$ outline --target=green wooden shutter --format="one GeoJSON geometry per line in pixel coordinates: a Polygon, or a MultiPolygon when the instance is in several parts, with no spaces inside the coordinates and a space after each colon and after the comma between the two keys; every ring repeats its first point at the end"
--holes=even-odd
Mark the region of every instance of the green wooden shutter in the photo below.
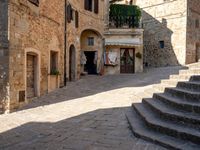
{"type": "Polygon", "coordinates": [[[79,15],[78,11],[75,11],[75,27],[78,28],[79,26],[79,15]]]}
{"type": "Polygon", "coordinates": [[[94,13],[98,14],[99,12],[99,0],[94,0],[94,13]]]}

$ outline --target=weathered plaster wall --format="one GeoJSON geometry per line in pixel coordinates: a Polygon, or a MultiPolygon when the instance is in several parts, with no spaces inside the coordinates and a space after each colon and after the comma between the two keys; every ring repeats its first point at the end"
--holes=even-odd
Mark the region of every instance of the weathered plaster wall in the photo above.
{"type": "Polygon", "coordinates": [[[9,74],[8,76],[9,70],[9,59],[8,54],[9,56],[8,47],[9,49],[8,40],[8,0],[1,0],[0,3],[0,114],[8,109],[9,95],[9,86],[8,82],[9,74]]]}
{"type": "MultiPolygon", "coordinates": [[[[76,69],[77,67],[76,74],[76,79],[78,79],[80,78],[81,70],[81,66],[80,62],[81,54],[82,49],[81,42],[82,33],[86,30],[90,29],[90,31],[94,31],[99,37],[99,39],[101,39],[103,38],[104,25],[105,1],[100,0],[99,3],[99,12],[100,13],[96,14],[93,12],[88,11],[84,9],[84,0],[75,0],[77,1],[72,0],[68,0],[68,3],[71,4],[73,9],[77,11],[78,11],[79,17],[79,26],[77,29],[75,26],[75,20],[72,20],[72,22],[67,24],[67,60],[69,60],[69,49],[71,45],[74,45],[76,50],[76,69]]],[[[69,78],[69,62],[67,62],[67,75],[69,78]]],[[[98,46],[99,48],[102,47],[102,40],[97,43],[99,44],[98,46]]],[[[98,52],[103,51],[103,48],[102,48],[98,50],[100,51],[98,52]]]]}
{"type": "Polygon", "coordinates": [[[57,1],[53,0],[41,0],[39,7],[37,7],[26,0],[10,0],[9,9],[10,17],[9,15],[10,29],[10,74],[11,96],[11,109],[19,106],[19,91],[26,91],[26,49],[31,49],[35,52],[40,55],[40,74],[38,79],[40,84],[39,91],[40,95],[46,94],[48,91],[48,76],[50,72],[50,66],[49,62],[51,50],[59,52],[59,60],[58,65],[59,71],[61,75],[61,84],[63,84],[63,68],[64,36],[64,0],[57,1]]]}
{"type": "MultiPolygon", "coordinates": [[[[105,66],[104,69],[104,73],[107,74],[111,75],[116,74],[120,74],[120,50],[124,48],[128,48],[132,49],[132,47],[135,51],[135,54],[139,52],[142,54],[143,48],[142,50],[142,46],[134,46],[136,47],[132,46],[131,47],[125,46],[106,46],[106,52],[112,51],[113,52],[117,52],[117,63],[116,61],[117,65],[115,66],[105,66]]],[[[135,65],[134,67],[135,73],[138,73],[143,71],[143,60],[136,57],[135,58],[135,65]]]]}
{"type": "Polygon", "coordinates": [[[181,64],[185,64],[186,62],[186,23],[187,11],[186,0],[171,0],[167,1],[159,0],[137,0],[136,3],[139,7],[141,7],[143,11],[142,22],[144,30],[144,62],[151,66],[164,66],[181,64]],[[160,48],[159,41],[165,41],[165,48],[160,48]]]}
{"type": "MultiPolygon", "coordinates": [[[[115,40],[116,42],[120,39],[125,39],[133,41],[135,41],[135,43],[131,43],[136,45],[134,46],[126,46],[121,45],[117,46],[111,45],[106,45],[106,52],[112,51],[113,52],[117,52],[118,56],[117,57],[117,65],[115,66],[105,66],[105,74],[119,74],[120,72],[120,49],[123,48],[132,48],[135,50],[135,54],[139,52],[142,56],[143,58],[143,29],[111,29],[105,32],[105,37],[106,41],[109,40],[115,40]]],[[[143,70],[143,59],[144,58],[140,59],[136,57],[135,58],[135,65],[134,67],[135,73],[142,72],[143,70]]]]}
{"type": "Polygon", "coordinates": [[[200,59],[200,10],[200,1],[198,0],[188,0],[187,5],[188,3],[188,11],[187,28],[187,40],[186,63],[193,63],[197,61],[197,59],[200,59]],[[196,27],[196,21],[198,20],[199,27],[196,27]]]}

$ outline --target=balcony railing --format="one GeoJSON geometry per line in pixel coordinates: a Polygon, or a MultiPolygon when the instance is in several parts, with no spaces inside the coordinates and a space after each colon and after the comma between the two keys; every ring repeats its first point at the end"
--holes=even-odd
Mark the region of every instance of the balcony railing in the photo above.
{"type": "Polygon", "coordinates": [[[134,16],[110,16],[109,19],[109,27],[112,28],[139,28],[139,23],[138,19],[134,16]]]}

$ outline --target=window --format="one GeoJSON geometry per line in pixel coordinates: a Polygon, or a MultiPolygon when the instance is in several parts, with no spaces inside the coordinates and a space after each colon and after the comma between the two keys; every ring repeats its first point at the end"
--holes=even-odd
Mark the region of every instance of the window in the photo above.
{"type": "Polygon", "coordinates": [[[199,28],[200,24],[198,19],[196,19],[195,22],[195,27],[198,28],[199,28]]]}
{"type": "Polygon", "coordinates": [[[70,23],[71,21],[72,19],[73,21],[73,11],[71,6],[70,3],[67,7],[67,22],[70,23]]]}
{"type": "Polygon", "coordinates": [[[99,8],[99,0],[94,0],[94,13],[98,14],[99,8]]]}
{"type": "Polygon", "coordinates": [[[38,7],[39,5],[39,0],[28,0],[28,1],[38,7]]]}
{"type": "Polygon", "coordinates": [[[92,13],[92,11],[97,14],[99,13],[99,0],[85,0],[85,10],[91,11],[92,13]]]}
{"type": "Polygon", "coordinates": [[[75,11],[75,27],[78,28],[79,26],[79,15],[78,11],[75,11]]]}
{"type": "Polygon", "coordinates": [[[88,37],[88,46],[93,46],[94,44],[94,37],[88,37]]]}
{"type": "Polygon", "coordinates": [[[160,48],[162,49],[166,46],[165,45],[164,41],[159,41],[160,48]]]}
{"type": "Polygon", "coordinates": [[[52,74],[56,74],[54,73],[58,72],[58,52],[51,51],[50,54],[50,73],[52,74]]]}
{"type": "Polygon", "coordinates": [[[85,10],[92,11],[92,7],[93,9],[92,5],[93,6],[92,0],[85,0],[85,10]]]}

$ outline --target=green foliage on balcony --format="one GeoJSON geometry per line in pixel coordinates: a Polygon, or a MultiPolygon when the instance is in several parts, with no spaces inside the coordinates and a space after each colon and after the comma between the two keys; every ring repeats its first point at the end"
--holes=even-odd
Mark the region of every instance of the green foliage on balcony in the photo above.
{"type": "Polygon", "coordinates": [[[132,5],[125,5],[115,4],[111,4],[110,9],[110,14],[109,14],[112,21],[114,21],[119,26],[129,23],[129,27],[139,27],[139,25],[141,17],[141,10],[138,6],[132,5]],[[130,21],[127,21],[128,20],[130,21]]]}

